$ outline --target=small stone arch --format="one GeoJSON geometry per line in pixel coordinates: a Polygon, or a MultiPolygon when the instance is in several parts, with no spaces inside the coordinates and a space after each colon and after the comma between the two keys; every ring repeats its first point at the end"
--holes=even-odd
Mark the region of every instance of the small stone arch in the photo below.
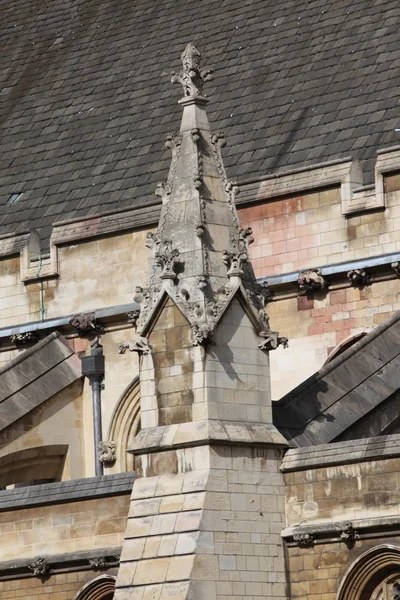
{"type": "Polygon", "coordinates": [[[134,470],[134,455],[127,453],[127,449],[136,435],[140,430],[140,391],[139,378],[135,377],[131,383],[126,387],[119,399],[112,415],[107,439],[116,442],[116,462],[113,471],[118,472],[125,472],[134,470]]]}
{"type": "Polygon", "coordinates": [[[342,580],[336,596],[336,600],[369,600],[378,585],[391,575],[398,573],[400,577],[400,547],[392,545],[384,544],[375,547],[367,551],[357,558],[347,571],[342,580]]]}
{"type": "Polygon", "coordinates": [[[73,600],[112,600],[115,592],[116,577],[108,574],[102,574],[85,584],[74,597],[73,600]]]}

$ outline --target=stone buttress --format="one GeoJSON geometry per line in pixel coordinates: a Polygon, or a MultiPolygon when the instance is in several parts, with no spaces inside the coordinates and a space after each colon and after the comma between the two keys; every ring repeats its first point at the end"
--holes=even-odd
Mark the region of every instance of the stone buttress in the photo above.
{"type": "Polygon", "coordinates": [[[116,600],[169,598],[173,599],[286,598],[285,569],[280,533],[284,526],[284,489],[279,464],[286,442],[272,424],[268,352],[286,341],[270,330],[265,310],[269,288],[257,285],[248,256],[248,246],[252,240],[252,230],[240,228],[234,201],[238,188],[227,181],[220,150],[224,142],[222,133],[211,133],[205,109],[208,100],[202,96],[203,83],[212,77],[212,72],[200,69],[200,54],[190,43],[182,54],[183,70],[172,81],[182,83],[184,89],[182,122],[179,136],[168,136],[167,144],[173,155],[167,183],[158,185],[156,193],[162,197],[162,209],[157,234],[148,233],[147,243],[153,255],[148,289],[137,288],[135,299],[141,306],[135,339],[120,347],[120,351],[138,351],[140,356],[141,430],[132,442],[130,451],[135,455],[136,475],[117,584],[116,600]]]}

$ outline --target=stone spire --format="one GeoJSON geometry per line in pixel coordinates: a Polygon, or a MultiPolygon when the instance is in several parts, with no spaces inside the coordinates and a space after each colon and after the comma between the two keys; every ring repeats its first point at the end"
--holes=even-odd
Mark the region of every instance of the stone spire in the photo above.
{"type": "Polygon", "coordinates": [[[173,154],[167,182],[158,184],[156,192],[162,199],[162,208],[157,234],[148,233],[147,246],[152,249],[153,255],[149,289],[138,288],[135,298],[142,306],[137,329],[145,336],[161,298],[167,293],[189,321],[192,331],[194,345],[205,345],[213,340],[218,322],[235,294],[241,293],[254,326],[261,337],[260,348],[268,350],[286,341],[270,330],[264,308],[267,290],[256,282],[247,251],[253,240],[251,228],[241,229],[235,206],[235,197],[239,190],[235,184],[228,182],[221,156],[221,148],[225,143],[224,134],[211,132],[206,112],[207,99],[202,94],[204,83],[212,78],[212,70],[200,68],[200,52],[190,43],[181,55],[183,69],[179,75],[173,74],[172,83],[182,83],[184,96],[179,102],[184,109],[179,136],[168,136],[166,144],[173,154]]]}
{"type": "Polygon", "coordinates": [[[190,44],[182,55],[183,72],[172,80],[182,83],[184,90],[182,122],[179,137],[169,137],[167,144],[172,152],[172,161],[167,183],[157,186],[163,205],[157,234],[148,234],[148,244],[153,253],[149,289],[139,291],[136,299],[142,302],[137,339],[121,345],[121,351],[134,350],[140,353],[141,430],[131,442],[129,452],[135,455],[135,480],[114,600],[161,598],[180,600],[227,600],[259,595],[286,600],[284,554],[279,533],[285,523],[283,478],[279,469],[282,451],[288,444],[272,423],[268,350],[284,341],[270,331],[264,309],[263,289],[257,285],[248,256],[248,246],[252,239],[252,230],[240,228],[234,202],[236,186],[227,182],[220,151],[224,136],[211,133],[205,110],[207,101],[201,94],[204,81],[210,78],[210,71],[200,70],[200,54],[190,44]],[[245,572],[251,560],[251,581],[245,572]],[[231,587],[240,578],[242,588],[231,587]]]}

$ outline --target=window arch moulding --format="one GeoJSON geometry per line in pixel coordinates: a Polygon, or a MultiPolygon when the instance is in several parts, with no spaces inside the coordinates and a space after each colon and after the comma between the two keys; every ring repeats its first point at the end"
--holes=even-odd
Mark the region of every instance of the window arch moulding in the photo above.
{"type": "Polygon", "coordinates": [[[116,461],[110,472],[125,472],[134,470],[134,456],[128,453],[127,450],[133,439],[140,431],[140,389],[139,378],[135,377],[131,383],[125,388],[118,401],[111,418],[107,439],[116,443],[116,461]]]}
{"type": "Polygon", "coordinates": [[[379,600],[379,594],[380,588],[384,583],[388,583],[398,575],[400,582],[400,547],[393,545],[385,545],[377,546],[367,551],[357,558],[347,571],[342,580],[336,596],[336,600],[379,600]]]}
{"type": "Polygon", "coordinates": [[[116,577],[108,574],[102,574],[85,584],[74,597],[73,600],[112,600],[115,590],[116,577]]]}

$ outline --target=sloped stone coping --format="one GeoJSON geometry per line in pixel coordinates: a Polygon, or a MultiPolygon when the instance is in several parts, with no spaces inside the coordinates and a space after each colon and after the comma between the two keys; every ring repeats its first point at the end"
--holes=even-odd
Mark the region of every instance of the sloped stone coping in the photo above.
{"type": "Polygon", "coordinates": [[[103,497],[127,494],[131,493],[135,476],[134,472],[126,473],[114,474],[97,477],[52,483],[38,485],[27,487],[8,490],[0,491],[0,512],[11,511],[33,507],[66,503],[69,502],[86,500],[103,497]]]}
{"type": "Polygon", "coordinates": [[[200,421],[166,426],[152,427],[141,430],[134,440],[128,451],[134,454],[141,454],[148,452],[197,446],[207,444],[270,446],[288,447],[288,443],[272,424],[233,422],[214,420],[204,420],[200,421]]]}

